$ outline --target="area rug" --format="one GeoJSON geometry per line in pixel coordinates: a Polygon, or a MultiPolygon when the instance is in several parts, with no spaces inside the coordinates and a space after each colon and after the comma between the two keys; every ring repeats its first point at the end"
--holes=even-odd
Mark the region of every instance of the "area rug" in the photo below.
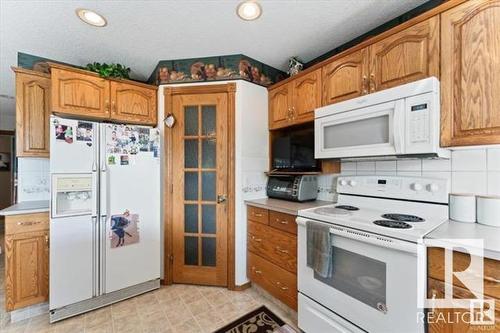
{"type": "Polygon", "coordinates": [[[239,318],[220,329],[213,333],[277,333],[295,333],[296,331],[286,324],[276,315],[265,306],[262,306],[257,309],[239,318]]]}

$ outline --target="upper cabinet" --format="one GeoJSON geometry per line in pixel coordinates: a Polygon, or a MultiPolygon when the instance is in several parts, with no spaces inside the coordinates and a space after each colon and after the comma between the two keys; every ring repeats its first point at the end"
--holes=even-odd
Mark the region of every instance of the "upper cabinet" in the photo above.
{"type": "Polygon", "coordinates": [[[309,121],[314,119],[314,110],[321,105],[321,70],[316,70],[293,81],[292,98],[292,109],[294,121],[298,123],[309,121]]]}
{"type": "Polygon", "coordinates": [[[85,73],[81,73],[80,70],[63,69],[51,67],[52,89],[52,95],[53,111],[62,114],[79,116],[84,115],[87,117],[98,119],[108,119],[110,116],[110,103],[109,82],[105,79],[85,73]]]}
{"type": "Polygon", "coordinates": [[[291,113],[291,84],[286,84],[269,91],[269,126],[271,129],[288,126],[292,120],[291,113]]]}
{"type": "Polygon", "coordinates": [[[361,49],[340,57],[336,57],[330,62],[322,67],[323,93],[323,105],[331,104],[350,99],[366,94],[396,86],[432,76],[439,77],[439,17],[435,16],[361,49]]]}
{"type": "Polygon", "coordinates": [[[321,105],[321,70],[318,69],[286,84],[280,86],[269,91],[269,128],[274,129],[284,127],[314,120],[314,109],[321,105]]]}
{"type": "Polygon", "coordinates": [[[500,143],[500,59],[500,1],[488,1],[476,0],[466,2],[445,12],[441,16],[441,53],[441,94],[442,98],[441,115],[441,146],[452,146],[494,144],[500,143]]]}
{"type": "Polygon", "coordinates": [[[102,120],[109,120],[118,122],[151,125],[157,125],[157,87],[128,80],[105,79],[92,72],[57,64],[50,63],[51,69],[53,112],[64,115],[102,120]]]}
{"type": "Polygon", "coordinates": [[[390,36],[370,46],[370,92],[382,90],[432,76],[439,77],[439,17],[435,16],[390,36]]]}
{"type": "Polygon", "coordinates": [[[51,80],[49,75],[43,73],[31,71],[19,68],[13,68],[16,74],[16,153],[18,157],[49,157],[49,129],[51,80]]]}
{"type": "Polygon", "coordinates": [[[157,118],[156,90],[137,86],[122,82],[110,81],[111,101],[111,117],[118,121],[138,123],[157,124],[157,118]]]}
{"type": "Polygon", "coordinates": [[[362,95],[368,93],[368,68],[369,62],[368,53],[368,49],[365,48],[333,61],[322,67],[323,93],[323,105],[333,104],[345,100],[357,97],[362,95]]]}

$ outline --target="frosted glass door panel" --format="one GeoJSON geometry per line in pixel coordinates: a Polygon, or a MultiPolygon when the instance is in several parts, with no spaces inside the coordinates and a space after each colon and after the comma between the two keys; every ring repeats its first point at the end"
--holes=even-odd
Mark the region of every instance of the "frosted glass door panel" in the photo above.
{"type": "Polygon", "coordinates": [[[324,148],[327,149],[353,147],[357,146],[390,143],[389,114],[376,117],[327,126],[324,127],[324,148]]]}

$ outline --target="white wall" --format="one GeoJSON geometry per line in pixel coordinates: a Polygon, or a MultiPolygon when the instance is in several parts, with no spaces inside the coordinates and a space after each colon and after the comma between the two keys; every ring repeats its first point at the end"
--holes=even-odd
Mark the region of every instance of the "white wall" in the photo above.
{"type": "Polygon", "coordinates": [[[20,157],[18,160],[18,171],[17,178],[18,182],[17,193],[17,202],[27,201],[44,200],[49,200],[50,194],[49,158],[40,158],[20,157]]]}
{"type": "MultiPolygon", "coordinates": [[[[244,200],[265,197],[265,186],[267,178],[263,172],[268,171],[268,136],[268,106],[267,89],[263,87],[244,81],[227,81],[205,82],[189,84],[160,85],[158,92],[159,119],[158,124],[162,140],[161,146],[163,151],[165,127],[163,121],[165,113],[164,108],[165,103],[164,96],[164,88],[168,86],[175,86],[179,87],[231,83],[236,83],[235,102],[236,106],[235,129],[235,194],[235,279],[236,285],[242,285],[248,281],[246,274],[246,235],[247,231],[246,210],[244,200]]],[[[164,170],[164,158],[162,154],[162,170],[164,170]]],[[[162,237],[163,235],[163,223],[162,225],[162,237]]]]}
{"type": "Polygon", "coordinates": [[[269,170],[269,144],[268,121],[268,97],[266,88],[244,81],[237,81],[235,130],[236,140],[235,145],[236,149],[235,172],[235,264],[235,285],[242,285],[248,281],[246,272],[247,254],[247,212],[244,200],[266,197],[265,189],[267,178],[264,173],[269,170]]]}
{"type": "MultiPolygon", "coordinates": [[[[449,179],[450,192],[496,195],[500,195],[500,146],[490,146],[492,147],[468,148],[460,148],[452,151],[451,159],[447,160],[434,160],[424,159],[389,161],[342,162],[341,169],[341,175],[390,175],[431,177],[449,179]]],[[[328,175],[324,176],[320,176],[319,186],[326,192],[335,190],[336,175],[328,175]]],[[[329,197],[326,193],[322,197],[329,197]]],[[[320,191],[320,197],[323,195],[320,191]]]]}

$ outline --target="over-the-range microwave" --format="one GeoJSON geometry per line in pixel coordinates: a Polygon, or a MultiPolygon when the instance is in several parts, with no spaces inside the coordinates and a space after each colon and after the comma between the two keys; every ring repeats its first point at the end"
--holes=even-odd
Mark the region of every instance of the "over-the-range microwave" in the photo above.
{"type": "Polygon", "coordinates": [[[438,78],[430,77],[425,79],[316,109],[315,114],[315,158],[365,159],[378,158],[394,159],[399,158],[450,158],[450,151],[439,147],[440,131],[440,92],[438,78]]]}

